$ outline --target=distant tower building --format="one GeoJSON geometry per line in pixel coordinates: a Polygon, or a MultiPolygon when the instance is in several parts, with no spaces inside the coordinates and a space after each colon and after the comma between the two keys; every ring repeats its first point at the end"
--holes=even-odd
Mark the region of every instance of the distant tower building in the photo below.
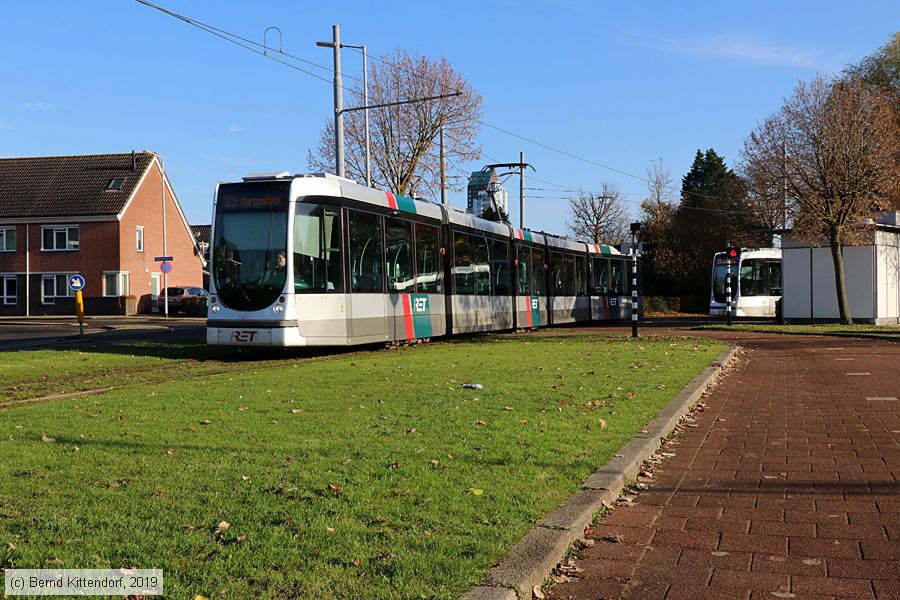
{"type": "Polygon", "coordinates": [[[494,168],[477,171],[472,173],[468,181],[468,196],[467,211],[481,218],[487,212],[493,210],[495,206],[505,215],[509,215],[508,198],[508,191],[502,187],[498,176],[494,168]]]}

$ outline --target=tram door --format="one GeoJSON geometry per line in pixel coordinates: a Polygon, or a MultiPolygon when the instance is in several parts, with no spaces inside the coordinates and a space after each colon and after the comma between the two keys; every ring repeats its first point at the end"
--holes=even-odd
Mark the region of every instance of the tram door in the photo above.
{"type": "Polygon", "coordinates": [[[378,341],[387,339],[387,332],[384,296],[385,290],[383,232],[383,224],[381,216],[350,210],[348,219],[349,225],[350,296],[349,309],[350,327],[349,336],[356,341],[378,341]]]}

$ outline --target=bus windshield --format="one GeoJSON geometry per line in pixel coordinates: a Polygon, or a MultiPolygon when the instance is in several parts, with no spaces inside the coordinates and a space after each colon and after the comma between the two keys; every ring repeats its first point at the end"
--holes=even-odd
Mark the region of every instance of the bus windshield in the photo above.
{"type": "Polygon", "coordinates": [[[219,298],[224,305],[237,310],[259,310],[271,305],[284,290],[286,278],[287,211],[290,181],[225,184],[220,186],[216,206],[212,259],[212,275],[219,298]]]}

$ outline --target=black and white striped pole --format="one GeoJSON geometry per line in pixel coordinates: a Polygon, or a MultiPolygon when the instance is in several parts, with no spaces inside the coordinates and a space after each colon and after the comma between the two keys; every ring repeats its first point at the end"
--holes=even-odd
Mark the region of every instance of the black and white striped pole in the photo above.
{"type": "Polygon", "coordinates": [[[732,289],[731,285],[732,277],[732,261],[737,258],[738,252],[736,248],[730,246],[730,243],[726,243],[726,248],[725,252],[727,268],[726,277],[726,322],[728,326],[732,326],[732,289]]]}
{"type": "Polygon", "coordinates": [[[632,322],[632,337],[638,337],[638,287],[637,270],[638,250],[636,240],[636,235],[641,227],[641,222],[634,222],[630,224],[631,236],[631,247],[630,247],[632,258],[632,273],[631,300],[632,312],[631,316],[632,322]]]}

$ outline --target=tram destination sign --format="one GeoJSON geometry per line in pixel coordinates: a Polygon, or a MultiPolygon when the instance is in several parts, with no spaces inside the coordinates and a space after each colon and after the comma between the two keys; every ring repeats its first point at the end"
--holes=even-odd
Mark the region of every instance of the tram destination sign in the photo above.
{"type": "Polygon", "coordinates": [[[220,185],[218,199],[218,209],[229,212],[250,211],[280,211],[285,209],[288,202],[289,182],[253,182],[220,185]]]}

